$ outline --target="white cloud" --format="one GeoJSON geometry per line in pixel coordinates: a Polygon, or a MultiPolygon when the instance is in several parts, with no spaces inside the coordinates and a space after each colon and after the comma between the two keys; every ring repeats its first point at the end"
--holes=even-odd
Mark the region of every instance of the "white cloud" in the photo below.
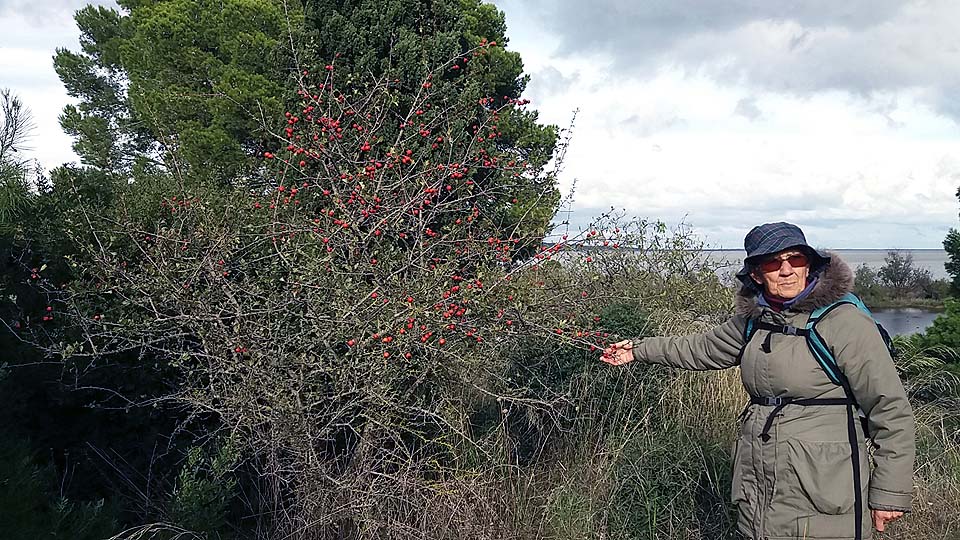
{"type": "MultiPolygon", "coordinates": [[[[109,0],[0,0],[0,18],[18,17],[23,19],[28,24],[27,28],[37,29],[42,28],[55,28],[62,29],[65,23],[72,23],[73,14],[79,9],[87,5],[101,5],[111,7],[116,7],[116,2],[109,0]]],[[[39,39],[44,39],[40,34],[39,39]]]]}
{"type": "MultiPolygon", "coordinates": [[[[941,113],[960,119],[960,53],[960,37],[955,30],[960,22],[960,4],[952,0],[811,0],[803,2],[772,2],[768,0],[677,0],[669,2],[633,2],[625,0],[598,0],[587,3],[574,0],[528,0],[522,3],[506,0],[498,3],[511,15],[529,10],[538,14],[539,31],[551,35],[555,57],[579,57],[586,53],[603,53],[622,72],[644,79],[661,66],[670,65],[692,72],[709,72],[712,78],[758,86],[768,90],[801,94],[829,90],[842,90],[860,94],[915,88],[923,89],[924,98],[941,113]]],[[[537,31],[526,23],[519,30],[537,31]]]]}
{"type": "Polygon", "coordinates": [[[62,132],[58,118],[65,105],[71,102],[53,68],[53,56],[58,46],[79,51],[79,33],[72,15],[87,4],[117,6],[112,0],[87,1],[83,0],[0,0],[0,57],[0,86],[9,88],[18,95],[31,111],[36,122],[36,131],[29,142],[31,147],[26,153],[31,158],[39,160],[42,166],[48,170],[67,162],[79,160],[71,148],[72,139],[62,132]]]}
{"type": "Polygon", "coordinates": [[[564,125],[575,108],[580,110],[565,168],[565,187],[576,178],[575,222],[615,205],[635,215],[691,224],[713,245],[738,247],[746,230],[759,222],[783,220],[798,222],[821,245],[836,247],[938,247],[948,227],[957,221],[956,189],[960,179],[958,124],[946,113],[944,91],[960,71],[960,61],[942,39],[954,9],[941,2],[830,3],[826,11],[771,13],[768,2],[677,2],[683,5],[604,1],[597,6],[562,1],[553,8],[512,0],[497,3],[506,12],[511,48],[520,52],[532,77],[528,91],[543,120],[564,125]],[[908,48],[902,44],[936,16],[946,17],[908,48]],[[549,80],[576,80],[576,85],[541,84],[540,73],[549,74],[549,80]],[[546,15],[537,21],[529,12],[542,7],[546,15]],[[910,28],[890,28],[891,20],[901,21],[910,28]],[[734,14],[714,13],[724,3],[734,14]],[[924,51],[930,52],[931,65],[925,65],[924,51]]]}

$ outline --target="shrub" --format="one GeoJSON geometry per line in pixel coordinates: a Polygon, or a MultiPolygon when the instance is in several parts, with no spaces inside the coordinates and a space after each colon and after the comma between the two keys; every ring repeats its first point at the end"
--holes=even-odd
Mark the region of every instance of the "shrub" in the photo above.
{"type": "MultiPolygon", "coordinates": [[[[674,284],[671,296],[682,297],[684,282],[668,268],[619,249],[661,240],[659,229],[645,223],[618,223],[612,218],[548,247],[539,246],[545,230],[528,226],[522,216],[541,219],[533,205],[553,200],[553,174],[498,146],[499,123],[525,104],[484,98],[480,103],[434,102],[448,74],[430,74],[409,110],[396,110],[398,90],[386,79],[369,84],[337,81],[333,65],[300,89],[301,109],[289,113],[277,152],[264,152],[263,175],[250,189],[183,191],[176,179],[130,184],[117,193],[116,215],[94,215],[82,204],[73,205],[65,230],[80,251],[71,261],[77,278],[65,290],[47,289],[48,309],[24,314],[24,336],[56,336],[48,345],[72,365],[89,365],[124,351],[137,351],[171,368],[182,386],[169,399],[210,415],[239,434],[255,460],[272,466],[268,512],[288,517],[277,526],[286,531],[352,529],[391,531],[418,518],[406,510],[412,489],[461,470],[491,467],[490,457],[514,444],[479,426],[514,418],[514,410],[528,407],[552,410],[564,394],[530,396],[529,390],[505,382],[509,350],[526,337],[596,355],[610,337],[599,310],[610,301],[605,292],[632,277],[674,284]],[[385,140],[380,128],[393,132],[399,117],[402,127],[396,139],[385,140]],[[378,500],[376,512],[360,502],[342,505],[340,501],[378,500]],[[139,211],[152,198],[158,211],[139,211]],[[539,196],[519,193],[539,186],[539,196]]],[[[199,458],[191,453],[178,484],[174,514],[182,524],[197,525],[183,516],[206,516],[215,530],[229,490],[196,476],[199,458]]],[[[538,372],[546,387],[557,388],[554,375],[538,372]]],[[[471,57],[477,65],[490,45],[483,45],[471,57]]],[[[557,373],[561,381],[576,371],[570,366],[557,373]]],[[[713,276],[703,269],[694,278],[713,276]]]]}
{"type": "Polygon", "coordinates": [[[118,517],[113,507],[102,499],[94,501],[71,501],[59,495],[57,483],[53,469],[37,465],[29,452],[28,446],[4,436],[0,445],[0,505],[3,517],[0,521],[0,537],[11,540],[34,540],[38,538],[48,538],[70,540],[101,540],[118,532],[118,517]]]}
{"type": "Polygon", "coordinates": [[[950,348],[956,350],[960,350],[960,301],[953,299],[947,299],[945,302],[945,311],[936,318],[930,326],[919,339],[923,346],[930,347],[940,346],[950,348]]]}
{"type": "Polygon", "coordinates": [[[904,298],[910,295],[914,295],[931,281],[929,270],[916,268],[913,263],[913,256],[909,252],[905,255],[897,251],[890,251],[885,258],[885,264],[877,272],[880,284],[890,289],[895,298],[904,298]]]}

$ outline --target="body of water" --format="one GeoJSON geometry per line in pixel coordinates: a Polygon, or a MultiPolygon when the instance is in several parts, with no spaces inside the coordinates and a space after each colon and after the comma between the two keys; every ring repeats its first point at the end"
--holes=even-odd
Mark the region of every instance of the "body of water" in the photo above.
{"type": "Polygon", "coordinates": [[[910,308],[896,308],[894,309],[882,309],[872,310],[875,319],[892,335],[907,335],[925,331],[933,322],[936,317],[941,313],[922,309],[910,308]]]}
{"type": "MultiPolygon", "coordinates": [[[[912,255],[915,267],[929,270],[934,279],[949,279],[943,264],[949,260],[946,251],[939,249],[906,249],[897,251],[904,255],[908,254],[912,255]]],[[[885,265],[884,260],[890,250],[884,249],[836,249],[835,252],[854,270],[863,263],[876,270],[885,265]]],[[[742,261],[745,254],[742,250],[710,250],[706,252],[712,259],[729,262],[731,270],[738,270],[742,265],[742,261]]]]}

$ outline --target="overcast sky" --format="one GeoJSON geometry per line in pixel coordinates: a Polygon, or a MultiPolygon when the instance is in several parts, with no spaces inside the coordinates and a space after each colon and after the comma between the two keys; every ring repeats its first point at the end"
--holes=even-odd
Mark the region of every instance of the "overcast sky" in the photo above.
{"type": "MultiPolygon", "coordinates": [[[[954,194],[960,184],[960,32],[960,2],[953,0],[616,0],[496,0],[496,5],[506,13],[510,49],[520,52],[531,79],[527,94],[545,121],[566,127],[576,109],[580,109],[561,182],[565,191],[576,181],[573,218],[577,224],[614,205],[634,215],[690,225],[713,247],[739,248],[746,230],[757,223],[784,220],[800,224],[815,245],[839,248],[938,248],[948,228],[957,224],[958,202],[954,194]]],[[[88,2],[73,0],[0,0],[0,86],[13,88],[29,105],[39,125],[31,153],[47,168],[76,159],[56,117],[69,100],[53,70],[51,58],[56,47],[79,48],[72,12],[88,2]]]]}

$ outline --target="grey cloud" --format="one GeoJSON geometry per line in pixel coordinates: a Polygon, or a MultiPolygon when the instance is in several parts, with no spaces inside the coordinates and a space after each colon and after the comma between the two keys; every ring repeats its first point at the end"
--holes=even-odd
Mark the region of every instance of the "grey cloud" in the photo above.
{"type": "Polygon", "coordinates": [[[903,0],[849,0],[842,2],[831,0],[809,0],[801,2],[788,2],[764,0],[659,0],[639,2],[635,0],[596,0],[588,3],[577,0],[535,0],[526,4],[533,12],[543,14],[549,24],[562,35],[564,51],[571,53],[588,48],[618,50],[627,55],[645,55],[668,49],[676,42],[701,32],[722,32],[734,29],[755,21],[794,21],[805,27],[842,26],[857,30],[887,21],[900,10],[903,0]]]}
{"type": "Polygon", "coordinates": [[[574,56],[586,52],[604,52],[612,56],[619,73],[646,78],[659,66],[672,65],[690,72],[705,73],[720,80],[776,92],[806,94],[830,90],[841,90],[868,97],[882,91],[920,90],[929,105],[939,112],[960,121],[960,35],[955,31],[960,24],[960,2],[949,0],[816,0],[787,2],[763,0],[670,0],[637,2],[633,0],[559,1],[534,0],[522,9],[536,9],[560,40],[559,54],[574,56]]]}
{"type": "Polygon", "coordinates": [[[758,107],[756,97],[750,96],[739,100],[735,108],[734,113],[750,120],[755,120],[763,115],[758,107]]]}
{"type": "Polygon", "coordinates": [[[671,128],[685,125],[686,121],[678,115],[674,113],[666,111],[657,111],[643,116],[635,114],[620,121],[616,124],[617,131],[625,129],[639,137],[647,137],[671,128]]]}
{"type": "Polygon", "coordinates": [[[60,24],[62,20],[71,18],[76,11],[87,5],[100,5],[117,8],[116,2],[111,0],[0,0],[0,19],[16,15],[22,16],[38,29],[60,24]]]}
{"type": "Polygon", "coordinates": [[[576,84],[580,82],[579,73],[574,73],[570,75],[566,75],[552,66],[548,66],[531,75],[531,81],[527,88],[534,100],[538,101],[548,96],[563,93],[576,84]]]}

